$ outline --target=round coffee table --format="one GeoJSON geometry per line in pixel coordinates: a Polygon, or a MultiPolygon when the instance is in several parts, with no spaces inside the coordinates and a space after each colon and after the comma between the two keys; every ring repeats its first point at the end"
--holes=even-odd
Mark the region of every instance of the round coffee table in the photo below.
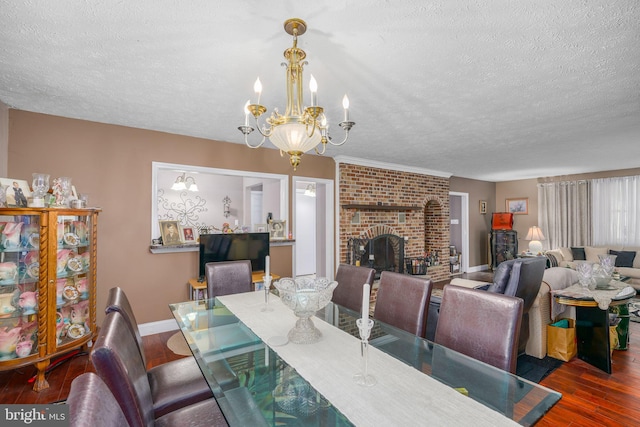
{"type": "MultiPolygon", "coordinates": [[[[594,297],[593,292],[577,284],[567,288],[553,293],[557,303],[576,307],[576,322],[577,354],[580,359],[610,374],[611,370],[611,352],[609,336],[610,331],[609,310],[600,308],[599,304],[594,297]]],[[[616,290],[607,291],[611,300],[608,307],[628,306],[629,301],[635,296],[635,292],[620,293],[629,286],[621,282],[617,282],[616,290]]],[[[620,320],[628,322],[628,317],[620,320]]]]}

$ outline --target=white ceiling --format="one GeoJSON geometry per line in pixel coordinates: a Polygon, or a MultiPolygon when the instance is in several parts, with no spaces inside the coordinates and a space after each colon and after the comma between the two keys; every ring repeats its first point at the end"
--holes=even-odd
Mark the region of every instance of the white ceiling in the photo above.
{"type": "MultiPolygon", "coordinates": [[[[244,143],[237,126],[244,122],[243,105],[253,95],[253,83],[258,75],[264,86],[261,103],[284,112],[285,78],[282,53],[293,42],[283,29],[283,21],[294,16],[306,20],[309,29],[298,41],[307,54],[305,81],[311,72],[319,83],[318,103],[326,108],[336,140],[340,137],[336,123],[342,120],[341,98],[347,92],[351,101],[351,119],[357,123],[344,147],[327,149],[328,156],[342,155],[439,171],[462,177],[498,181],[640,167],[640,3],[636,0],[542,0],[531,2],[507,0],[447,0],[357,1],[145,0],[128,1],[100,0],[0,0],[0,100],[12,108],[238,143],[244,143]]],[[[304,172],[304,157],[299,172],[304,172]]]]}

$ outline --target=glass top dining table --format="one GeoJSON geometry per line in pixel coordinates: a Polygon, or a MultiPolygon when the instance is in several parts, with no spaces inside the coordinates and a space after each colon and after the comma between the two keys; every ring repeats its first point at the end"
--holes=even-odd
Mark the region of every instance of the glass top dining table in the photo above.
{"type": "MultiPolygon", "coordinates": [[[[208,300],[192,301],[170,304],[170,308],[229,425],[234,426],[285,426],[354,425],[353,421],[321,392],[313,381],[308,381],[278,353],[283,345],[296,346],[282,341],[283,337],[262,339],[217,298],[208,300]]],[[[523,425],[533,425],[562,397],[559,393],[376,320],[369,341],[370,346],[413,368],[408,370],[416,376],[426,375],[432,378],[474,401],[501,414],[506,422],[523,425]]],[[[323,322],[349,334],[359,343],[358,331],[355,321],[361,314],[330,302],[325,308],[318,311],[313,321],[317,324],[323,322]]],[[[452,424],[460,419],[454,410],[450,415],[452,424]]],[[[260,311],[262,305],[258,303],[249,310],[260,311]]],[[[323,360],[318,360],[318,365],[323,367],[323,360]]],[[[391,406],[385,412],[394,410],[391,406]]]]}

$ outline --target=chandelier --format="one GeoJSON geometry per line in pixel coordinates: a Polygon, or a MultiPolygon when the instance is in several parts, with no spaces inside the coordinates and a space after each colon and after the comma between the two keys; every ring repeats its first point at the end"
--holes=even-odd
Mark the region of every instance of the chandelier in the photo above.
{"type": "Polygon", "coordinates": [[[178,191],[187,190],[197,192],[199,190],[194,178],[191,176],[186,176],[186,173],[181,174],[183,175],[177,177],[174,183],[170,189],[178,191]]]}
{"type": "Polygon", "coordinates": [[[280,151],[281,155],[286,152],[289,156],[291,164],[296,171],[303,153],[315,148],[316,153],[321,155],[325,152],[327,143],[337,146],[343,145],[347,141],[350,129],[356,124],[349,120],[349,101],[346,94],[343,99],[344,120],[338,124],[345,132],[344,139],[340,142],[334,142],[328,133],[329,125],[325,116],[323,107],[317,105],[317,83],[311,74],[309,86],[311,94],[311,106],[303,107],[302,77],[306,54],[303,50],[297,47],[297,37],[305,33],[307,27],[304,21],[295,17],[284,22],[284,28],[287,33],[293,36],[293,46],[285,50],[284,57],[288,62],[282,64],[287,66],[286,74],[287,102],[285,113],[281,115],[275,108],[271,115],[261,127],[258,121],[259,117],[268,110],[260,102],[262,87],[259,77],[253,87],[257,95],[257,103],[251,104],[249,100],[245,105],[245,124],[237,128],[244,134],[246,145],[251,148],[257,148],[263,145],[267,137],[280,151]],[[261,142],[256,145],[251,145],[248,140],[248,135],[254,131],[254,127],[249,126],[249,114],[253,115],[256,127],[262,136],[261,142]],[[322,144],[322,149],[318,149],[318,144],[322,144]]]}

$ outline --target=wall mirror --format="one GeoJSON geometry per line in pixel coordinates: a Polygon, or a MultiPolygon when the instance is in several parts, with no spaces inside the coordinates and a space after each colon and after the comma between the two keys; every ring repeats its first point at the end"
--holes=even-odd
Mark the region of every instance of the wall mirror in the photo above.
{"type": "Polygon", "coordinates": [[[160,238],[159,221],[177,221],[183,230],[189,229],[198,235],[205,232],[222,232],[226,223],[233,232],[251,232],[262,231],[270,218],[276,220],[288,220],[288,176],[237,170],[219,169],[168,163],[152,162],[152,207],[151,240],[160,238]]]}

